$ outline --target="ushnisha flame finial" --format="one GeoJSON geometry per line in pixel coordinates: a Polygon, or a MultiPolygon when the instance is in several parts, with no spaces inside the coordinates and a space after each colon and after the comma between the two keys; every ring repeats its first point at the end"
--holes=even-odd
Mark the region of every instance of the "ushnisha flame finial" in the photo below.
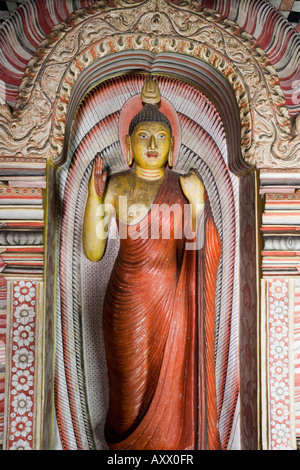
{"type": "Polygon", "coordinates": [[[145,81],[141,91],[141,99],[143,103],[143,104],[147,104],[158,105],[159,104],[161,100],[161,96],[158,84],[151,76],[150,78],[149,78],[145,81]]]}
{"type": "Polygon", "coordinates": [[[141,98],[143,105],[142,110],[136,114],[130,122],[128,134],[131,135],[136,125],[141,122],[160,122],[166,124],[170,130],[170,134],[172,134],[172,128],[169,119],[159,110],[159,106],[161,99],[161,94],[159,88],[158,83],[150,77],[144,83],[141,92],[141,98]]]}

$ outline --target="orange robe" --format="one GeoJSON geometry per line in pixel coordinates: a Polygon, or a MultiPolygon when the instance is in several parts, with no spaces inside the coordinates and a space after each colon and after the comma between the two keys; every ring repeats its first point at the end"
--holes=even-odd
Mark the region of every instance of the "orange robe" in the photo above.
{"type": "Polygon", "coordinates": [[[127,236],[120,240],[120,249],[107,288],[104,305],[103,328],[108,370],[109,388],[109,407],[104,434],[111,450],[157,450],[220,449],[218,432],[214,361],[215,295],[217,271],[221,253],[220,239],[207,204],[198,228],[200,244],[205,240],[201,249],[186,249],[186,239],[184,235],[191,222],[187,215],[189,208],[180,186],[179,177],[175,172],[168,170],[158,193],[155,203],[149,213],[138,225],[121,227],[127,229],[127,236]],[[169,218],[160,214],[164,208],[176,208],[169,218]],[[156,238],[150,237],[154,232],[156,238]]]}

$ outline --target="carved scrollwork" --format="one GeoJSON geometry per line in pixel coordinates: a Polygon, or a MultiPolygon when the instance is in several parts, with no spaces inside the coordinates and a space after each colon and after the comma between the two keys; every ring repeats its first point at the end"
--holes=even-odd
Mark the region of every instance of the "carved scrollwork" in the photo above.
{"type": "Polygon", "coordinates": [[[4,104],[0,104],[0,117],[3,125],[4,123],[8,124],[11,122],[12,118],[12,113],[10,107],[6,104],[2,103],[4,104]]]}
{"type": "Polygon", "coordinates": [[[284,136],[278,132],[278,130],[274,125],[274,130],[275,138],[272,142],[271,147],[271,152],[273,157],[276,158],[276,161],[279,166],[286,166],[287,161],[291,165],[299,163],[300,151],[300,114],[298,114],[295,119],[292,129],[292,135],[290,139],[284,139],[284,136]]]}
{"type": "Polygon", "coordinates": [[[233,22],[208,9],[199,9],[197,2],[147,0],[143,2],[117,0],[113,2],[101,1],[86,9],[75,12],[69,20],[55,27],[49,37],[41,43],[28,65],[20,90],[19,99],[11,119],[3,107],[0,111],[0,138],[2,143],[0,155],[39,155],[59,162],[62,152],[68,104],[73,87],[80,74],[96,61],[109,55],[130,50],[144,49],[155,55],[165,51],[188,56],[204,62],[218,71],[230,83],[240,111],[242,155],[248,164],[266,167],[287,164],[295,167],[300,164],[299,145],[299,134],[292,135],[291,123],[277,75],[264,52],[250,35],[242,30],[233,22]]]}

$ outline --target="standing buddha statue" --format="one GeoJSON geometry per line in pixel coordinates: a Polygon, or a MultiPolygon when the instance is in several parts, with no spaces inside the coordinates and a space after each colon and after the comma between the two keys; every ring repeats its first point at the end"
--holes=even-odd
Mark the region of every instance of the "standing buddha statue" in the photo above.
{"type": "Polygon", "coordinates": [[[84,254],[94,262],[104,257],[107,240],[107,228],[110,218],[115,214],[120,234],[120,247],[106,290],[103,311],[103,331],[108,372],[109,404],[104,434],[111,450],[153,450],[220,449],[218,427],[214,360],[215,328],[215,295],[218,266],[221,254],[221,245],[202,180],[192,168],[187,175],[179,175],[172,169],[174,142],[171,125],[167,117],[159,111],[160,95],[157,82],[147,79],[141,93],[143,108],[131,121],[126,139],[128,169],[110,176],[103,169],[102,158],[96,158],[93,167],[84,219],[83,242],[84,254]]]}

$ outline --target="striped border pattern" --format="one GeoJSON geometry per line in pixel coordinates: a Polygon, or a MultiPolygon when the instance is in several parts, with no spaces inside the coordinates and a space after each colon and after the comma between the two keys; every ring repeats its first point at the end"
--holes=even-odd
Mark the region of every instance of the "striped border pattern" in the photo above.
{"type": "MultiPolygon", "coordinates": [[[[99,98],[95,90],[80,109],[71,135],[69,154],[66,164],[59,172],[59,197],[61,202],[62,223],[59,229],[60,250],[59,269],[60,274],[58,292],[62,292],[58,299],[59,320],[58,337],[64,346],[59,348],[57,370],[57,397],[59,422],[66,428],[61,430],[63,445],[67,448],[85,448],[93,445],[92,436],[86,437],[84,427],[88,423],[87,408],[84,404],[84,391],[81,397],[74,395],[74,380],[83,384],[81,375],[82,367],[80,360],[81,353],[70,342],[70,332],[74,330],[76,347],[80,344],[82,332],[80,328],[82,310],[80,275],[81,231],[81,219],[83,215],[88,179],[96,149],[103,152],[105,166],[112,163],[115,168],[124,167],[124,161],[117,143],[118,139],[117,127],[118,111],[107,117],[104,107],[106,92],[113,96],[110,109],[121,108],[123,103],[133,94],[140,92],[143,77],[132,78],[127,76],[113,81],[107,88],[99,86],[99,98]]],[[[210,130],[201,129],[197,123],[200,116],[187,117],[180,114],[180,88],[187,85],[178,83],[176,88],[176,80],[160,79],[161,93],[177,108],[182,124],[182,146],[176,169],[181,172],[192,166],[199,170],[203,178],[211,200],[216,222],[219,228],[226,227],[222,232],[223,246],[223,263],[230,269],[219,285],[217,308],[219,310],[217,327],[218,335],[216,354],[219,400],[220,427],[224,448],[227,445],[237,397],[238,383],[237,349],[238,345],[237,326],[237,315],[230,313],[238,298],[236,287],[238,283],[234,269],[236,261],[234,248],[237,242],[235,217],[236,213],[237,182],[232,181],[226,168],[227,159],[225,138],[220,119],[207,100],[199,92],[195,92],[187,111],[193,112],[197,101],[201,116],[201,124],[207,125],[210,130]],[[218,160],[209,164],[211,151],[217,150],[218,160]],[[225,217],[228,223],[223,223],[225,217]]]]}

